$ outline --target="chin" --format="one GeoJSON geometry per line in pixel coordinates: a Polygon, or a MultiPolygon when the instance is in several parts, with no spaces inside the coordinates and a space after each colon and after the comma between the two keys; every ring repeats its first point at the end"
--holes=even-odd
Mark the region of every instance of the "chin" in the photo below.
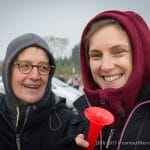
{"type": "Polygon", "coordinates": [[[30,98],[32,97],[22,100],[25,104],[32,104],[36,103],[40,101],[39,97],[37,98],[30,98]]]}

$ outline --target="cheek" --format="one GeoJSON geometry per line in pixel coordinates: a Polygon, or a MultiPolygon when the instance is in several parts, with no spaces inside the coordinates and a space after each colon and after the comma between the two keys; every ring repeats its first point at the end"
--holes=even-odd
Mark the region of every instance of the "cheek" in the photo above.
{"type": "Polygon", "coordinates": [[[23,77],[16,71],[12,71],[11,85],[11,86],[13,90],[14,91],[20,88],[20,87],[19,84],[20,86],[22,79],[23,81],[23,77]],[[15,75],[14,76],[14,74],[15,74],[15,75]]]}
{"type": "Polygon", "coordinates": [[[45,76],[42,78],[44,86],[46,87],[48,82],[49,77],[47,76],[45,76]]]}
{"type": "MultiPolygon", "coordinates": [[[[132,59],[128,59],[130,58],[127,59],[123,61],[122,60],[122,64],[125,64],[123,65],[129,77],[131,75],[133,66],[132,61],[132,59]]],[[[121,65],[121,62],[120,63],[121,65]]]]}
{"type": "Polygon", "coordinates": [[[16,74],[16,72],[13,68],[12,72],[11,81],[11,88],[14,89],[17,82],[18,78],[15,77],[17,76],[13,74],[16,74]]]}
{"type": "Polygon", "coordinates": [[[128,66],[127,70],[128,69],[127,73],[128,71],[128,75],[129,77],[132,73],[133,66],[131,62],[128,66]]]}
{"type": "Polygon", "coordinates": [[[92,74],[98,71],[99,70],[100,64],[99,63],[94,61],[90,61],[90,69],[92,73],[92,74]]]}

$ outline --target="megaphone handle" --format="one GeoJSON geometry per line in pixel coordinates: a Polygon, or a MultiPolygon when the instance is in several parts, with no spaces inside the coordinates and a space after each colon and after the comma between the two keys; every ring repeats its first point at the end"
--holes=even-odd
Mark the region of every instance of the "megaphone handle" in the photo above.
{"type": "Polygon", "coordinates": [[[95,146],[96,142],[97,139],[101,131],[101,129],[104,127],[101,125],[95,124],[91,122],[90,123],[90,127],[88,135],[87,140],[89,143],[89,147],[85,150],[93,150],[95,146]]]}

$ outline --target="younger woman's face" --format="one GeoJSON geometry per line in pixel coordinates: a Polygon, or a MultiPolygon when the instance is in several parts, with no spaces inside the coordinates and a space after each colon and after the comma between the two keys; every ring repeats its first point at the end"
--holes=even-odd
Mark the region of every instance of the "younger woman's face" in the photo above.
{"type": "Polygon", "coordinates": [[[97,84],[97,85],[103,89],[108,88],[119,88],[125,85],[129,78],[131,74],[132,70],[132,52],[128,36],[125,31],[124,31],[120,28],[118,26],[111,24],[113,25],[108,25],[100,29],[91,36],[89,43],[89,56],[90,60],[89,61],[91,73],[94,80],[97,84]]]}

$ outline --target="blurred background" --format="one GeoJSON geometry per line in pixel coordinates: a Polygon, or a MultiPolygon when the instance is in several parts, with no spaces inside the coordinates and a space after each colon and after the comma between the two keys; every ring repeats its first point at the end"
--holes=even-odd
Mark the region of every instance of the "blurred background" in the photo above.
{"type": "Polygon", "coordinates": [[[16,37],[24,33],[31,32],[38,34],[46,39],[56,60],[57,67],[56,71],[55,76],[69,85],[74,87],[78,89],[82,89],[82,82],[79,61],[79,44],[82,31],[87,22],[94,16],[100,12],[110,9],[125,10],[132,10],[136,11],[141,14],[148,24],[150,24],[150,15],[149,11],[150,7],[150,1],[148,0],[141,1],[135,0],[87,0],[11,0],[0,0],[0,55],[0,75],[4,57],[6,52],[6,49],[10,41],[16,37]]]}

